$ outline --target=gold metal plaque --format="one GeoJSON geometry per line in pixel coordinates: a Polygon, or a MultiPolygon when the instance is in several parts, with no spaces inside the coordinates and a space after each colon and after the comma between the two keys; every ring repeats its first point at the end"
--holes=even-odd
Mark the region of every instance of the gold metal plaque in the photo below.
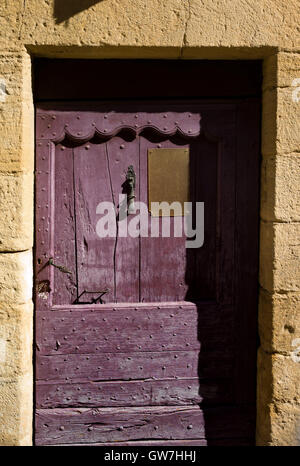
{"type": "Polygon", "coordinates": [[[148,149],[148,207],[153,217],[166,216],[184,216],[184,202],[189,202],[189,149],[185,148],[159,148],[155,149],[148,149]],[[158,203],[166,202],[170,204],[174,203],[174,209],[161,209],[158,203]]]}

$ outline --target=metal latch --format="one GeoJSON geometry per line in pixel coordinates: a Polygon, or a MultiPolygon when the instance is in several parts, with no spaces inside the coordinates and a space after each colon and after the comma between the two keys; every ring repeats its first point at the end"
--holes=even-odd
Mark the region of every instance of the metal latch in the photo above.
{"type": "Polygon", "coordinates": [[[107,287],[105,290],[99,291],[88,291],[84,290],[75,300],[73,303],[74,304],[97,304],[98,300],[100,304],[103,304],[102,297],[102,296],[110,291],[107,287]],[[91,298],[91,300],[89,301],[79,301],[80,299],[84,294],[96,294],[100,295],[95,298],[91,298]]]}
{"type": "Polygon", "coordinates": [[[53,266],[61,271],[61,272],[69,274],[72,274],[72,272],[70,271],[65,267],[61,265],[58,265],[53,262],[53,258],[49,258],[48,264],[53,266]]]}

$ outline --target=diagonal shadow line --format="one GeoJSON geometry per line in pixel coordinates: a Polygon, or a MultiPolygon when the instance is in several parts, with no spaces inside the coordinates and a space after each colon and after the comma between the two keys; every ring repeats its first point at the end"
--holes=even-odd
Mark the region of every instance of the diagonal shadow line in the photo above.
{"type": "Polygon", "coordinates": [[[71,17],[81,12],[98,3],[104,0],[54,0],[54,17],[57,24],[61,23],[67,20],[71,17]]]}

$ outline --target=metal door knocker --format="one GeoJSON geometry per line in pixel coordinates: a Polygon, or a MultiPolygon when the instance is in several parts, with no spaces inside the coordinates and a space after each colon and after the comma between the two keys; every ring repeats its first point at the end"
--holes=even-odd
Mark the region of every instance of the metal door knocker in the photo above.
{"type": "Polygon", "coordinates": [[[132,165],[130,165],[127,170],[126,178],[127,190],[127,204],[128,216],[129,214],[133,214],[135,213],[134,202],[135,197],[136,175],[134,169],[132,165]]]}

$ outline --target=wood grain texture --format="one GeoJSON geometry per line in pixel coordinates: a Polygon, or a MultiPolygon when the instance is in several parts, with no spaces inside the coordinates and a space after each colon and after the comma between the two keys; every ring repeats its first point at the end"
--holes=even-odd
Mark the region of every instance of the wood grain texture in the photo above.
{"type": "MultiPolygon", "coordinates": [[[[109,170],[105,144],[88,144],[74,149],[74,182],[75,198],[76,220],[76,238],[78,281],[78,293],[79,295],[85,291],[90,292],[103,290],[107,288],[109,291],[104,297],[110,302],[114,302],[114,256],[115,238],[111,237],[99,238],[96,232],[96,227],[99,216],[96,212],[98,204],[102,201],[111,201],[111,194],[109,170]]],[[[91,294],[86,294],[82,296],[82,302],[91,302],[91,298],[95,298],[100,294],[95,293],[91,294]]]]}
{"type": "MultiPolygon", "coordinates": [[[[141,237],[141,274],[140,279],[141,295],[140,302],[163,301],[180,301],[185,299],[187,288],[185,282],[186,258],[185,238],[183,226],[184,221],[184,217],[168,218],[153,217],[148,212],[148,233],[147,237],[141,237]],[[169,221],[170,227],[170,232],[169,237],[162,237],[162,222],[169,221]],[[179,222],[182,227],[183,235],[180,237],[176,237],[174,231],[174,222],[179,222]],[[159,237],[151,237],[151,222],[156,223],[158,226],[159,237]]],[[[157,147],[166,148],[174,148],[178,146],[169,139],[157,142],[141,137],[140,142],[140,152],[141,166],[140,175],[142,187],[147,187],[148,183],[148,176],[147,172],[148,166],[148,149],[157,147]]],[[[140,191],[140,197],[141,201],[148,205],[147,188],[140,191]]],[[[179,147],[189,147],[184,140],[184,145],[179,147]]]]}
{"type": "MultiPolygon", "coordinates": [[[[158,441],[152,440],[142,440],[138,441],[112,442],[114,443],[105,442],[105,444],[101,443],[97,443],[63,444],[56,444],[54,445],[67,447],[68,446],[72,447],[73,446],[87,446],[91,447],[96,446],[94,447],[101,446],[112,446],[116,447],[117,446],[121,447],[128,446],[136,446],[138,447],[149,446],[204,446],[208,445],[206,440],[156,440],[158,441]]],[[[249,446],[249,441],[247,438],[247,443],[244,444],[249,446]]]]}
{"type": "Polygon", "coordinates": [[[77,280],[76,243],[75,227],[76,229],[75,216],[74,181],[74,162],[73,149],[60,144],[55,147],[54,205],[54,237],[55,237],[53,258],[54,262],[67,268],[71,273],[63,273],[57,268],[53,269],[54,277],[53,304],[62,304],[68,302],[72,303],[77,297],[77,280]]]}
{"type": "Polygon", "coordinates": [[[200,115],[197,107],[182,103],[178,104],[168,104],[169,109],[164,111],[162,106],[154,102],[147,102],[147,110],[144,103],[112,103],[93,103],[93,109],[85,103],[77,103],[75,112],[73,105],[64,103],[62,112],[60,111],[62,107],[59,103],[55,103],[55,112],[51,111],[52,104],[43,103],[40,107],[40,111],[37,115],[36,129],[37,137],[41,139],[51,139],[57,143],[67,139],[76,145],[96,139],[99,143],[99,138],[104,141],[121,135],[125,132],[130,134],[132,140],[145,130],[149,129],[166,137],[178,134],[184,137],[197,137],[200,133],[200,115]]]}
{"type": "MultiPolygon", "coordinates": [[[[134,238],[130,236],[124,237],[120,234],[122,228],[122,224],[132,219],[136,215],[128,215],[125,219],[118,222],[118,229],[114,252],[115,293],[114,298],[114,302],[139,302],[139,279],[140,275],[139,258],[140,254],[139,247],[139,237],[134,238]]],[[[112,194],[112,199],[115,205],[116,213],[120,212],[119,196],[123,194],[128,194],[126,188],[126,174],[129,166],[132,165],[136,173],[138,176],[139,170],[140,159],[139,152],[139,142],[138,138],[129,142],[120,137],[116,137],[106,143],[112,194]]],[[[135,191],[136,195],[135,202],[139,201],[139,194],[140,179],[137,175],[135,191]]]]}
{"type": "Polygon", "coordinates": [[[37,329],[37,339],[40,354],[51,355],[74,353],[80,354],[106,352],[151,351],[179,350],[189,349],[206,351],[223,350],[232,350],[231,317],[232,311],[231,307],[217,307],[213,305],[201,306],[186,304],[173,305],[168,303],[162,303],[158,306],[154,305],[144,305],[136,304],[135,307],[116,305],[112,308],[108,305],[89,306],[85,309],[79,307],[75,310],[70,309],[48,311],[41,313],[37,329]]]}
{"type": "Polygon", "coordinates": [[[207,435],[205,428],[205,420],[209,419],[215,423],[214,438],[250,437],[253,426],[253,415],[248,408],[232,408],[208,409],[205,413],[198,407],[178,407],[118,408],[89,409],[85,408],[67,409],[50,409],[37,410],[36,421],[37,434],[36,443],[40,444],[97,443],[120,442],[138,440],[172,440],[181,439],[186,440],[205,439],[207,435]],[[242,418],[244,423],[239,423],[242,418]]]}
{"type": "Polygon", "coordinates": [[[123,380],[157,378],[166,377],[197,377],[198,373],[198,365],[202,367],[199,369],[201,377],[227,377],[232,369],[233,362],[232,355],[221,351],[207,354],[201,360],[197,351],[179,351],[175,353],[167,351],[161,352],[100,353],[99,355],[91,354],[76,354],[45,356],[37,354],[37,365],[36,376],[37,380],[74,380],[78,381],[83,380],[123,380]]]}
{"type": "Polygon", "coordinates": [[[120,447],[131,446],[142,447],[146,446],[150,447],[154,446],[180,446],[184,447],[193,446],[206,446],[212,444],[215,446],[231,446],[235,447],[240,446],[255,446],[255,441],[253,436],[241,438],[237,437],[229,439],[204,439],[176,440],[149,440],[117,442],[109,443],[110,442],[100,443],[64,444],[57,444],[57,446],[96,446],[109,446],[120,447]]]}
{"type": "Polygon", "coordinates": [[[92,381],[74,382],[56,381],[52,382],[38,381],[36,387],[36,404],[37,408],[67,407],[104,407],[127,406],[192,405],[203,403],[216,405],[232,401],[232,386],[230,378],[201,378],[195,377],[193,378],[178,378],[174,379],[168,378],[157,380],[152,379],[124,381],[92,381]]]}
{"type": "Polygon", "coordinates": [[[54,144],[50,141],[46,140],[40,141],[38,140],[36,146],[37,163],[35,193],[36,191],[36,209],[35,213],[36,227],[35,233],[36,237],[35,260],[35,298],[37,308],[41,311],[49,309],[52,303],[54,271],[48,265],[49,258],[54,254],[51,230],[53,227],[54,207],[53,190],[53,182],[54,178],[53,169],[53,163],[55,148],[54,144]]]}

